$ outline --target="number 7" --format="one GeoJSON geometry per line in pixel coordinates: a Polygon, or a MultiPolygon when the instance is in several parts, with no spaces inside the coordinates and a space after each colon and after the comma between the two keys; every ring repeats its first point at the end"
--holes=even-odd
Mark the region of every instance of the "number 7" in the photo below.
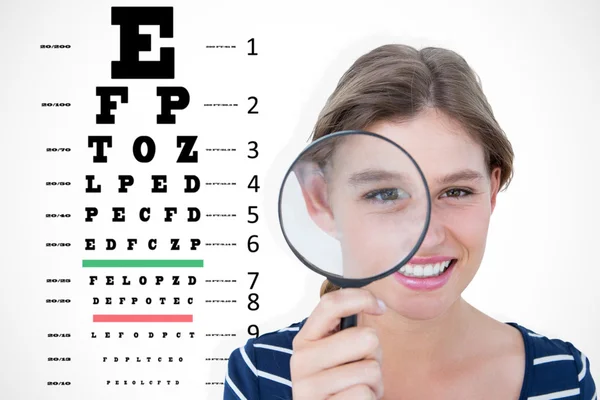
{"type": "Polygon", "coordinates": [[[255,274],[254,278],[251,284],[250,289],[253,289],[256,281],[258,277],[259,273],[260,272],[248,272],[249,275],[255,274]]]}

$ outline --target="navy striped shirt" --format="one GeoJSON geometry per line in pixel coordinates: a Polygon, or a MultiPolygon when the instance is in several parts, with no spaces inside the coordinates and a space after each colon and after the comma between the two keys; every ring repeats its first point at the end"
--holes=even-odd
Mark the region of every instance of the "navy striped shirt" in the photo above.
{"type": "MultiPolygon", "coordinates": [[[[224,400],[272,400],[292,400],[292,394],[289,362],[292,351],[292,341],[307,318],[282,329],[264,334],[256,338],[251,338],[242,346],[231,352],[228,362],[224,385],[224,400]]],[[[590,371],[590,363],[584,354],[571,343],[555,338],[549,338],[532,331],[514,322],[505,322],[520,330],[524,341],[526,361],[525,373],[519,400],[581,399],[586,400],[598,400],[594,381],[590,371]]]]}

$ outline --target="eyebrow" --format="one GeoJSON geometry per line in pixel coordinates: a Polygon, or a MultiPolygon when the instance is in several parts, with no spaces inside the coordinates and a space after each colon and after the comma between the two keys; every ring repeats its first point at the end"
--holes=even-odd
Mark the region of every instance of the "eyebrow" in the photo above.
{"type": "MultiPolygon", "coordinates": [[[[355,186],[368,183],[394,179],[402,181],[408,181],[406,174],[391,171],[376,169],[372,169],[355,173],[350,176],[348,180],[348,183],[355,186]]],[[[477,171],[469,169],[465,169],[447,174],[437,179],[436,182],[441,185],[444,185],[459,181],[478,181],[484,179],[483,175],[477,171]]]]}
{"type": "Polygon", "coordinates": [[[479,172],[474,170],[469,169],[465,169],[459,171],[448,174],[442,177],[437,179],[436,182],[441,185],[444,185],[458,181],[474,181],[472,182],[483,180],[484,176],[479,172]]]}
{"type": "Polygon", "coordinates": [[[360,172],[354,173],[349,177],[348,182],[351,185],[355,186],[372,182],[376,182],[386,180],[390,180],[394,179],[402,181],[407,181],[407,177],[406,174],[391,171],[376,169],[371,169],[369,170],[365,170],[360,172]]]}

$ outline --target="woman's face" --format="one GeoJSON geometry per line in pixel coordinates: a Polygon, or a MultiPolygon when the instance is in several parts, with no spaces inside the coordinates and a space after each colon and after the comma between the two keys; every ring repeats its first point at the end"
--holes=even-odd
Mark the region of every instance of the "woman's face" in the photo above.
{"type": "MultiPolygon", "coordinates": [[[[429,319],[444,312],[460,295],[475,275],[484,254],[490,216],[494,208],[499,184],[499,167],[488,176],[482,147],[471,140],[459,124],[439,111],[428,109],[411,120],[399,123],[382,121],[364,129],[377,133],[399,144],[414,158],[426,178],[431,198],[431,218],[425,238],[414,257],[424,258],[440,256],[458,260],[447,272],[448,281],[438,288],[425,290],[401,283],[395,273],[370,284],[368,288],[400,314],[413,319],[429,319]]],[[[426,207],[419,175],[409,159],[401,155],[400,150],[380,140],[362,143],[358,140],[344,141],[335,151],[330,172],[326,174],[329,210],[320,215],[320,225],[341,242],[345,275],[360,277],[376,275],[390,268],[406,256],[422,232],[426,207]],[[356,174],[366,170],[407,171],[410,179],[372,174],[356,174]],[[349,186],[348,181],[351,176],[355,178],[349,186]]]]}

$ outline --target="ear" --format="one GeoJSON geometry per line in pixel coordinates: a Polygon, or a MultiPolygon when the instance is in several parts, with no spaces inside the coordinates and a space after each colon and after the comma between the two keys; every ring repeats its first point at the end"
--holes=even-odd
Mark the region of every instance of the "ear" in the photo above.
{"type": "Polygon", "coordinates": [[[293,169],[298,179],[308,213],[317,226],[326,233],[336,239],[337,237],[334,220],[333,213],[329,204],[327,187],[327,183],[321,171],[310,167],[306,166],[293,169]]]}
{"type": "Polygon", "coordinates": [[[490,177],[491,183],[491,213],[493,213],[496,204],[496,200],[499,189],[501,173],[501,168],[499,167],[495,167],[492,172],[490,177]]]}

